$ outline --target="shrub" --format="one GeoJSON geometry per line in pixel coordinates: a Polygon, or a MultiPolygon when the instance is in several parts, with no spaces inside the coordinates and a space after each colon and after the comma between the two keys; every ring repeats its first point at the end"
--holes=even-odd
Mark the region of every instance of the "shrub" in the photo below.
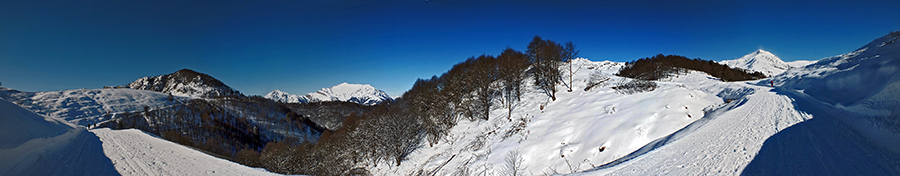
{"type": "Polygon", "coordinates": [[[647,92],[655,90],[657,88],[657,84],[655,82],[636,79],[633,80],[628,82],[611,88],[615,89],[617,93],[626,94],[632,94],[636,93],[647,92]]]}
{"type": "Polygon", "coordinates": [[[596,71],[592,73],[589,80],[588,79],[588,84],[585,88],[584,91],[588,91],[594,87],[599,86],[605,86],[609,83],[606,82],[610,80],[610,78],[602,75],[600,71],[596,71]]]}

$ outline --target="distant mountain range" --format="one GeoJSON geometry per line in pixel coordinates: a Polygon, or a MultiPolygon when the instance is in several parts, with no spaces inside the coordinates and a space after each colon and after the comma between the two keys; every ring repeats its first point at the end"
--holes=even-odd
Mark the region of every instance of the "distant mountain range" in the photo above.
{"type": "Polygon", "coordinates": [[[324,88],[318,91],[304,95],[298,95],[292,94],[278,90],[274,90],[263,97],[273,100],[288,103],[308,103],[313,102],[336,101],[354,102],[363,105],[374,105],[386,101],[392,100],[392,98],[382,90],[377,89],[370,85],[366,84],[356,84],[342,83],[329,88],[324,88]]]}

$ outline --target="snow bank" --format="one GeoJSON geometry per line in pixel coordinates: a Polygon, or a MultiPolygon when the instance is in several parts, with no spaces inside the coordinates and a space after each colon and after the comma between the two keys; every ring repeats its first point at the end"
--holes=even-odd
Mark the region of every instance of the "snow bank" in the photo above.
{"type": "MultiPolygon", "coordinates": [[[[832,104],[846,106],[853,106],[865,99],[883,92],[888,92],[884,96],[892,96],[895,101],[899,94],[891,93],[899,91],[888,86],[900,80],[900,43],[892,42],[900,39],[900,36],[885,35],[851,53],[823,59],[818,62],[799,69],[790,70],[783,75],[774,79],[783,87],[802,91],[818,100],[832,104]]],[[[887,99],[886,97],[872,97],[874,98],[887,99]]]]}
{"type": "Polygon", "coordinates": [[[829,110],[836,114],[841,114],[838,118],[860,132],[872,142],[900,153],[900,97],[900,54],[900,43],[895,42],[900,40],[900,35],[890,34],[875,40],[853,52],[833,57],[823,59],[818,62],[799,69],[790,70],[781,76],[773,79],[785,89],[797,91],[797,96],[809,96],[812,101],[820,101],[830,105],[829,110]]]}
{"type": "Polygon", "coordinates": [[[93,134],[88,132],[82,127],[75,128],[70,124],[57,120],[40,116],[4,100],[0,100],[0,140],[0,167],[0,175],[117,175],[116,171],[112,167],[109,159],[103,155],[99,140],[93,134]]]}
{"type": "Polygon", "coordinates": [[[3,131],[0,135],[0,149],[10,149],[21,145],[26,142],[34,139],[54,137],[66,133],[74,128],[68,124],[49,118],[37,115],[32,112],[22,108],[7,101],[0,100],[0,127],[3,131]]]}

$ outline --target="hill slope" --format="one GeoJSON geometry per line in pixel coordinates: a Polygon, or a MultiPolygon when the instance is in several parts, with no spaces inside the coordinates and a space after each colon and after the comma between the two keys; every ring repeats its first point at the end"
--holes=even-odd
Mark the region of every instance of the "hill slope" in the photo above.
{"type": "Polygon", "coordinates": [[[155,108],[170,106],[189,99],[185,97],[176,96],[170,101],[167,94],[153,91],[144,90],[122,89],[93,89],[71,90],[39,92],[24,92],[12,89],[0,87],[0,99],[4,99],[39,114],[50,117],[62,119],[78,125],[87,126],[113,118],[116,114],[124,112],[133,112],[142,111],[144,106],[155,108]]]}
{"type": "Polygon", "coordinates": [[[659,87],[654,91],[631,94],[621,94],[610,88],[631,79],[614,76],[626,63],[604,61],[600,62],[579,59],[574,62],[579,71],[575,73],[573,92],[557,92],[557,101],[550,101],[548,96],[529,82],[524,86],[522,99],[508,119],[508,112],[500,102],[495,102],[489,120],[462,120],[452,129],[448,137],[431,147],[425,146],[412,153],[399,167],[380,166],[372,169],[376,175],[403,175],[420,171],[427,174],[446,175],[457,173],[476,173],[501,174],[505,168],[504,164],[507,156],[521,156],[524,169],[521,173],[537,175],[581,171],[622,157],[661,137],[668,135],[700,119],[709,110],[721,106],[724,100],[716,95],[728,86],[721,86],[722,82],[702,72],[692,71],[667,81],[657,81],[659,87]],[[587,91],[583,91],[590,80],[602,80],[602,76],[611,79],[604,84],[600,84],[587,91]]]}
{"type": "Polygon", "coordinates": [[[251,168],[222,159],[217,158],[171,142],[160,139],[137,130],[126,130],[116,131],[105,129],[87,130],[55,119],[40,116],[4,100],[0,100],[0,152],[0,174],[5,175],[180,175],[275,175],[264,170],[251,168]]]}

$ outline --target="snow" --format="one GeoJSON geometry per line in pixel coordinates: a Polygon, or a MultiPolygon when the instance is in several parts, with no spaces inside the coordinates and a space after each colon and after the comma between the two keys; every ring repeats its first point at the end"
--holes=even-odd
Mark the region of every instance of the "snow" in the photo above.
{"type": "Polygon", "coordinates": [[[150,135],[139,130],[111,130],[107,128],[90,130],[96,134],[102,142],[103,151],[112,161],[113,166],[123,175],[277,175],[267,172],[262,169],[252,168],[229,161],[211,156],[201,152],[150,135]]]}
{"type": "Polygon", "coordinates": [[[818,61],[801,60],[794,60],[796,61],[785,62],[785,63],[794,68],[804,67],[805,66],[816,62],[818,61]]]}
{"type": "Polygon", "coordinates": [[[143,107],[156,108],[173,105],[179,101],[190,99],[186,97],[175,96],[173,101],[168,101],[168,94],[146,90],[137,90],[125,88],[115,89],[87,89],[40,92],[21,92],[6,88],[0,88],[0,97],[42,115],[62,119],[78,125],[87,126],[109,119],[103,115],[109,114],[113,115],[117,113],[143,111],[143,107]]]}
{"type": "Polygon", "coordinates": [[[269,99],[286,103],[304,103],[308,102],[308,99],[304,96],[292,94],[285,92],[276,89],[269,93],[264,96],[265,98],[269,99]]]}
{"type": "Polygon", "coordinates": [[[310,93],[304,96],[292,94],[278,90],[273,91],[264,96],[265,98],[288,103],[305,103],[312,102],[335,101],[353,102],[364,105],[374,105],[387,100],[392,100],[392,98],[386,93],[367,84],[350,84],[345,82],[329,88],[324,88],[316,92],[310,93]]]}
{"type": "Polygon", "coordinates": [[[70,125],[52,118],[49,118],[37,115],[27,110],[17,106],[9,102],[0,100],[0,128],[4,129],[4,133],[0,133],[0,141],[4,141],[0,145],[0,149],[9,149],[20,145],[23,143],[33,139],[51,137],[60,135],[70,131],[73,127],[70,125]]]}
{"type": "Polygon", "coordinates": [[[76,127],[63,121],[38,115],[4,100],[0,100],[0,140],[0,175],[113,175],[117,172],[103,163],[110,163],[109,159],[104,156],[100,148],[100,142],[82,127],[76,127]]]}
{"type": "Polygon", "coordinates": [[[732,60],[727,60],[720,62],[727,65],[731,67],[761,72],[767,76],[772,76],[780,74],[789,69],[794,67],[791,65],[802,65],[805,61],[793,62],[790,64],[786,63],[778,57],[770,52],[760,49],[759,49],[740,58],[732,60]]]}
{"type": "Polygon", "coordinates": [[[149,135],[138,130],[123,130],[119,131],[106,129],[87,130],[82,126],[77,126],[54,118],[41,116],[4,100],[0,100],[0,150],[0,175],[276,175],[261,169],[251,168],[219,158],[214,157],[180,145],[149,135]]]}

